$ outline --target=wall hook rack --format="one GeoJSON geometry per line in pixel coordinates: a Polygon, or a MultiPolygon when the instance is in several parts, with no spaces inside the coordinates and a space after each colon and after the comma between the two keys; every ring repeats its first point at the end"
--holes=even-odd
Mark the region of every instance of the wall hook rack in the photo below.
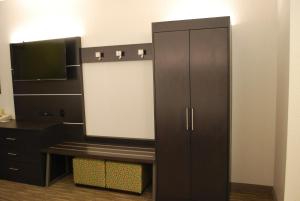
{"type": "Polygon", "coordinates": [[[153,48],[152,43],[143,43],[141,44],[136,44],[122,45],[110,46],[94,47],[82,48],[81,51],[82,62],[84,63],[105,62],[110,62],[131,61],[148,60],[152,60],[152,54],[153,48]]]}

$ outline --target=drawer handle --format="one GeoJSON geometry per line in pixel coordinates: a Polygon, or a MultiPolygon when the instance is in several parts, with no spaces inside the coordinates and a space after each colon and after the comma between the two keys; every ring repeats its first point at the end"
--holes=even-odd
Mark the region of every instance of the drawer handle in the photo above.
{"type": "Polygon", "coordinates": [[[16,138],[12,138],[9,137],[5,138],[7,141],[16,141],[16,138]]]}
{"type": "Polygon", "coordinates": [[[7,153],[8,155],[13,156],[17,156],[17,154],[13,153],[7,153]]]}
{"type": "Polygon", "coordinates": [[[15,168],[9,168],[9,170],[14,171],[19,171],[19,169],[15,168]]]}

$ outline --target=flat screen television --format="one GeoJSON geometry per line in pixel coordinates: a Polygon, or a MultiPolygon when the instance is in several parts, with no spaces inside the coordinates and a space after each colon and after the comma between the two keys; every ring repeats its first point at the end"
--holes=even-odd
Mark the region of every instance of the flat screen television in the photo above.
{"type": "Polygon", "coordinates": [[[32,42],[28,42],[16,44],[11,45],[12,62],[13,76],[14,80],[55,80],[66,79],[66,49],[65,40],[61,39],[54,40],[40,41],[32,42]]]}

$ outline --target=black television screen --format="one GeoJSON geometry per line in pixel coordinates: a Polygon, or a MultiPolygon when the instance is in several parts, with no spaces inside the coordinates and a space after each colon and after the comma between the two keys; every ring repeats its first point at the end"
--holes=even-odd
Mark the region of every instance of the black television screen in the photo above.
{"type": "Polygon", "coordinates": [[[59,39],[57,40],[53,40],[32,42],[28,42],[16,45],[12,45],[13,59],[17,60],[13,66],[14,74],[14,80],[37,80],[66,79],[66,49],[64,40],[59,39]]]}

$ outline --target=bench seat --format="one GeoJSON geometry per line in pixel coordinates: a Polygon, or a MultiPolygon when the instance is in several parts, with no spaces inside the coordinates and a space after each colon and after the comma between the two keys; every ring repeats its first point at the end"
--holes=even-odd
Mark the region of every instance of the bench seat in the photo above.
{"type": "Polygon", "coordinates": [[[125,146],[121,145],[99,144],[92,143],[78,142],[66,141],[66,142],[52,146],[43,151],[49,154],[54,154],[84,158],[89,158],[93,159],[106,160],[118,161],[136,163],[153,164],[155,160],[155,149],[151,147],[147,147],[125,146]]]}

